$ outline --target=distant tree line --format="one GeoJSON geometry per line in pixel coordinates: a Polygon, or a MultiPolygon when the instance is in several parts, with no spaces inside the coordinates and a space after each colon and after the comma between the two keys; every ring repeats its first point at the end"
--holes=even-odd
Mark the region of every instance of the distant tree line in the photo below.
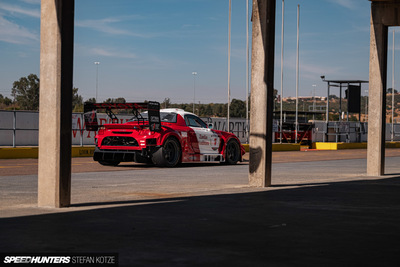
{"type": "MultiPolygon", "coordinates": [[[[13,83],[11,91],[11,95],[13,99],[0,95],[0,109],[7,110],[20,110],[39,111],[39,93],[40,81],[36,74],[31,74],[26,77],[22,77],[17,81],[13,83]]],[[[72,105],[74,112],[78,112],[83,111],[83,98],[78,93],[78,88],[73,88],[72,105]]]]}
{"type": "MultiPolygon", "coordinates": [[[[13,83],[11,91],[12,99],[11,99],[0,94],[0,109],[5,110],[26,110],[39,111],[39,91],[40,81],[36,74],[31,74],[26,77],[22,77],[13,83]]],[[[227,117],[227,103],[215,103],[203,104],[199,103],[194,106],[194,113],[202,117],[227,117]]],[[[230,104],[230,116],[234,118],[246,118],[246,102],[238,99],[233,99],[230,104]]],[[[73,112],[83,112],[84,100],[82,96],[78,94],[79,88],[73,88],[72,93],[72,102],[73,112]]],[[[174,103],[168,98],[161,103],[161,108],[177,108],[192,112],[193,110],[193,103],[186,103],[180,104],[174,103]]],[[[395,117],[399,114],[400,96],[396,89],[389,88],[387,91],[387,110],[391,110],[391,92],[394,91],[395,105],[395,117]]],[[[335,95],[330,95],[330,119],[334,119],[338,118],[340,98],[335,95]]],[[[298,111],[309,111],[313,104],[313,100],[299,99],[298,111]]],[[[283,101],[283,111],[293,111],[296,109],[295,100],[290,100],[283,101]]],[[[361,113],[364,114],[368,105],[368,96],[361,96],[361,113]]],[[[115,98],[108,98],[103,103],[126,103],[125,98],[121,97],[115,98]]],[[[274,110],[279,112],[280,106],[277,96],[277,90],[274,90],[274,110]]],[[[343,98],[341,111],[347,112],[347,100],[343,98]]],[[[316,105],[321,106],[326,105],[326,101],[317,100],[316,105]]],[[[87,102],[96,102],[96,98],[88,98],[87,102]]],[[[323,119],[323,115],[318,115],[315,119],[323,119]]]]}
{"type": "MultiPolygon", "coordinates": [[[[11,99],[0,94],[0,109],[7,110],[24,110],[39,111],[39,94],[40,80],[35,74],[31,74],[26,77],[21,77],[19,80],[14,82],[11,90],[13,99],[11,99]]],[[[227,117],[227,103],[211,103],[209,104],[195,104],[195,113],[200,116],[227,117]]],[[[244,100],[232,99],[230,107],[230,117],[246,117],[246,105],[244,100]]],[[[72,94],[73,92],[72,102],[73,112],[83,112],[84,98],[78,94],[78,88],[73,88],[72,94]]],[[[179,108],[188,111],[193,111],[193,103],[181,104],[177,104],[171,103],[169,99],[168,99],[161,103],[161,108],[179,108]]],[[[126,103],[125,98],[121,97],[109,98],[102,102],[106,103],[126,103]]],[[[90,98],[85,101],[94,103],[96,102],[96,98],[90,98]]]]}

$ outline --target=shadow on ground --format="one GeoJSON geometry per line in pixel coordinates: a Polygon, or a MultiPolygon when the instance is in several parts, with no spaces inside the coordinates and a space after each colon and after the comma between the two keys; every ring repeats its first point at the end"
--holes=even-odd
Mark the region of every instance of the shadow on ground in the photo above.
{"type": "MultiPolygon", "coordinates": [[[[400,214],[400,177],[375,180],[316,184],[305,184],[295,188],[284,186],[276,186],[270,190],[246,193],[183,198],[117,202],[111,203],[96,203],[101,205],[124,204],[124,206],[109,208],[100,208],[86,211],[64,212],[42,215],[0,219],[1,236],[0,251],[25,252],[119,252],[120,266],[341,266],[397,266],[399,262],[400,214]]],[[[92,205],[83,203],[75,206],[92,205]]]]}

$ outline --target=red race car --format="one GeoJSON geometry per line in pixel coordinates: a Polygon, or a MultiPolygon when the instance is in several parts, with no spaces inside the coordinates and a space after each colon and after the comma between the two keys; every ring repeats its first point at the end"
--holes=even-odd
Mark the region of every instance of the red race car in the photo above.
{"type": "Polygon", "coordinates": [[[212,124],[207,124],[195,114],[179,109],[160,109],[159,102],[150,102],[146,103],[84,103],[86,130],[98,131],[94,141],[96,146],[93,158],[101,164],[115,166],[122,162],[152,163],[157,166],[170,167],[176,166],[182,162],[219,162],[227,164],[235,164],[242,159],[245,150],[236,136],[231,133],[212,129],[212,124]],[[125,123],[117,123],[98,125],[96,112],[100,109],[104,109],[113,122],[119,122],[112,109],[131,109],[134,117],[125,123]]]}

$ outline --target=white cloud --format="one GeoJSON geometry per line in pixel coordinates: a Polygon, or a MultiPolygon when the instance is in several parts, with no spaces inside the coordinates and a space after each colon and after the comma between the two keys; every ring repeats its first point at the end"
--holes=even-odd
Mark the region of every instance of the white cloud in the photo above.
{"type": "Polygon", "coordinates": [[[8,12],[12,14],[20,14],[36,18],[40,18],[40,9],[25,9],[21,7],[17,6],[10,5],[2,3],[0,3],[0,9],[8,12]]]}
{"type": "Polygon", "coordinates": [[[319,65],[313,65],[302,63],[299,67],[302,73],[302,78],[315,79],[319,79],[317,78],[321,75],[331,76],[341,74],[342,70],[340,67],[325,66],[319,65]]]}
{"type": "Polygon", "coordinates": [[[5,17],[0,16],[0,41],[17,44],[23,44],[29,42],[35,41],[39,41],[39,37],[25,28],[11,22],[4,18],[5,17]]]}
{"type": "Polygon", "coordinates": [[[133,16],[129,16],[113,17],[95,20],[86,20],[76,21],[75,26],[80,27],[92,29],[101,32],[114,35],[124,35],[145,38],[149,38],[157,36],[154,34],[147,34],[137,33],[132,31],[121,29],[110,24],[121,22],[125,20],[141,18],[140,16],[132,15],[133,16]]]}
{"type": "Polygon", "coordinates": [[[109,57],[120,58],[125,58],[129,59],[136,58],[136,55],[132,53],[119,51],[112,50],[108,50],[103,48],[92,48],[91,51],[92,54],[99,56],[109,57]]]}
{"type": "Polygon", "coordinates": [[[357,6],[355,2],[357,1],[353,0],[329,0],[330,2],[335,3],[349,9],[353,9],[357,8],[357,6]]]}
{"type": "Polygon", "coordinates": [[[28,4],[36,5],[40,5],[41,1],[42,0],[22,0],[20,1],[24,2],[28,4]]]}

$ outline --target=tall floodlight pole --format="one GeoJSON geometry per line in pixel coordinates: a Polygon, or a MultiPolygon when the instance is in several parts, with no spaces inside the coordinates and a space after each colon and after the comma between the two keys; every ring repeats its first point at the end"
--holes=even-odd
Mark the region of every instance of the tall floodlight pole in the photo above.
{"type": "Polygon", "coordinates": [[[249,96],[249,2],[250,1],[246,0],[246,136],[247,144],[249,144],[249,96]]]}
{"type": "Polygon", "coordinates": [[[299,25],[300,9],[300,5],[298,5],[297,12],[297,48],[296,67],[296,105],[295,132],[295,143],[297,143],[298,127],[298,100],[299,74],[299,25]]]}
{"type": "Polygon", "coordinates": [[[192,72],[193,78],[194,95],[193,100],[193,113],[195,113],[195,78],[197,74],[197,72],[192,72]]]}
{"type": "Polygon", "coordinates": [[[392,95],[392,107],[391,132],[391,140],[393,143],[394,139],[394,96],[395,80],[395,76],[394,78],[395,72],[394,73],[395,65],[395,31],[393,27],[393,37],[392,56],[392,95]]]}
{"type": "Polygon", "coordinates": [[[231,0],[229,0],[229,12],[228,31],[228,96],[227,115],[227,131],[230,132],[230,91],[230,70],[231,44],[231,0]]]}
{"type": "Polygon", "coordinates": [[[312,85],[313,87],[313,120],[315,121],[316,103],[316,100],[315,95],[316,85],[312,85]]]}
{"type": "Polygon", "coordinates": [[[281,85],[280,92],[281,90],[280,103],[280,143],[282,143],[283,127],[283,69],[284,49],[284,0],[282,0],[282,12],[281,39],[281,81],[281,85]]]}
{"type": "Polygon", "coordinates": [[[368,90],[365,90],[366,97],[365,106],[365,122],[367,122],[368,112],[368,90]]]}
{"type": "Polygon", "coordinates": [[[98,99],[98,67],[100,63],[101,62],[94,62],[94,63],[96,66],[96,95],[95,99],[97,103],[99,101],[97,101],[98,99]]]}

